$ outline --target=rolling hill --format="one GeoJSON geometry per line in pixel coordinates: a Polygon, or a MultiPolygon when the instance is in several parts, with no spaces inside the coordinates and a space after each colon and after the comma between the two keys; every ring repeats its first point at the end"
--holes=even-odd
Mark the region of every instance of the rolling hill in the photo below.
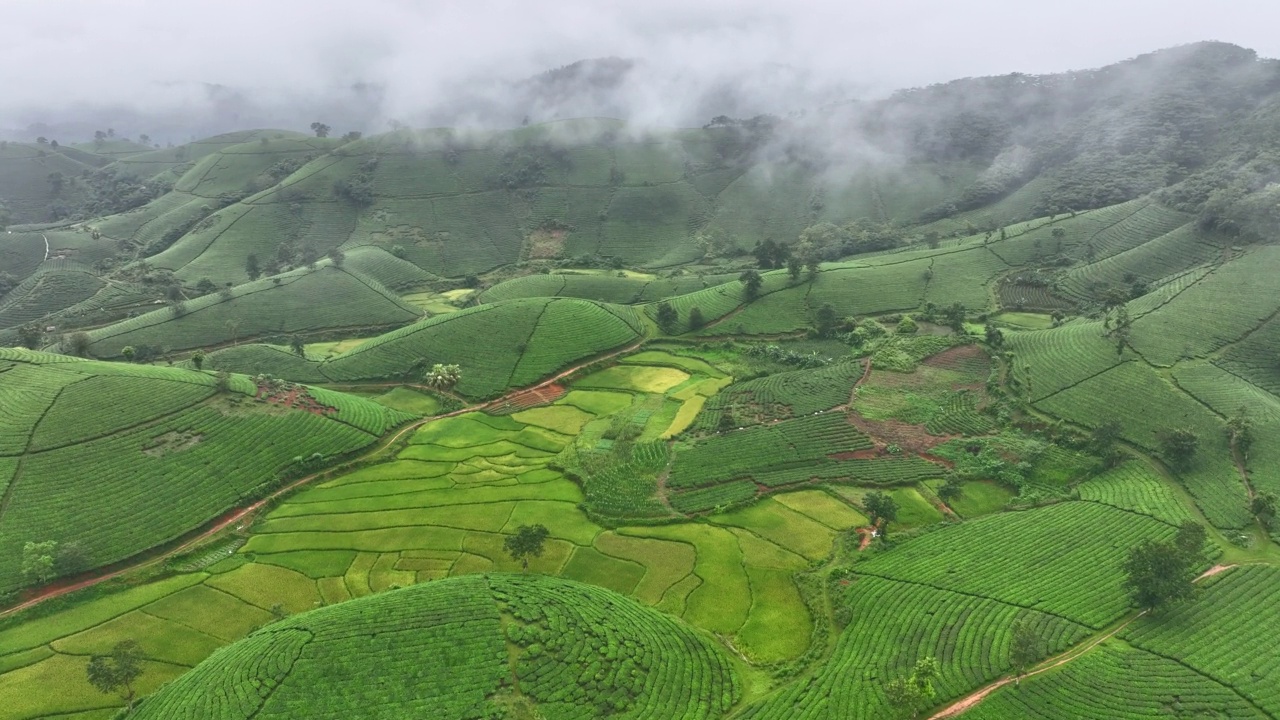
{"type": "Polygon", "coordinates": [[[54,541],[61,549],[59,573],[74,573],[128,558],[196,528],[235,505],[257,497],[286,475],[314,465],[313,453],[326,458],[341,457],[371,444],[390,428],[410,417],[367,401],[317,389],[257,387],[248,377],[230,376],[224,388],[213,374],[166,368],[80,360],[58,355],[5,349],[0,352],[0,392],[7,415],[0,436],[0,477],[5,491],[0,516],[0,542],[9,549],[0,562],[0,588],[10,591],[26,583],[20,572],[24,543],[54,541]]]}

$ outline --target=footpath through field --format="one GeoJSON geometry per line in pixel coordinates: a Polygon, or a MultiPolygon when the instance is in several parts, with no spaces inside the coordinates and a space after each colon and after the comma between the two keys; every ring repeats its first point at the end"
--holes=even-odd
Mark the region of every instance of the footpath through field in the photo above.
{"type": "Polygon", "coordinates": [[[0,611],[0,617],[5,617],[33,607],[43,602],[87,588],[163,561],[188,550],[210,539],[231,526],[248,518],[272,501],[320,477],[343,467],[376,457],[407,434],[431,422],[467,413],[500,407],[513,397],[542,389],[558,382],[589,365],[632,352],[647,342],[647,338],[620,349],[580,362],[557,374],[530,387],[512,390],[500,397],[482,404],[466,407],[447,413],[417,420],[405,426],[381,442],[373,449],[341,465],[300,478],[245,507],[231,511],[203,530],[198,530],[194,536],[170,549],[131,563],[127,559],[124,565],[102,574],[64,584],[54,584],[41,588],[15,606],[0,611]]]}
{"type": "MultiPolygon", "coordinates": [[[[1142,610],[1121,621],[1110,629],[1079,646],[1071,648],[1057,656],[1044,661],[1033,670],[1019,677],[1006,677],[993,682],[974,692],[930,716],[928,720],[941,720],[958,716],[981,702],[991,693],[998,689],[1016,681],[1032,677],[1061,666],[1080,657],[1115,635],[1146,614],[1148,610],[1142,610]]],[[[1212,567],[1197,577],[1193,582],[1198,582],[1235,567],[1237,564],[1220,564],[1212,567]]]]}

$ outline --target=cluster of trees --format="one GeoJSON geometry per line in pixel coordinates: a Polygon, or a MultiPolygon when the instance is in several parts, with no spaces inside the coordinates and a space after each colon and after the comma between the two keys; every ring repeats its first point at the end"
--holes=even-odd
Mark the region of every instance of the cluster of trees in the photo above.
{"type": "Polygon", "coordinates": [[[92,566],[87,552],[81,544],[75,541],[61,543],[51,540],[37,542],[29,541],[23,545],[21,564],[21,573],[25,582],[30,585],[42,585],[56,578],[82,572],[92,566]]]}
{"type": "Polygon", "coordinates": [[[452,388],[461,380],[462,374],[460,366],[455,364],[446,364],[436,363],[424,374],[423,381],[427,386],[437,390],[447,390],[452,388]]]}
{"type": "Polygon", "coordinates": [[[1126,574],[1125,584],[1137,606],[1146,610],[1158,610],[1168,605],[1190,597],[1194,589],[1194,580],[1198,569],[1204,562],[1203,552],[1206,536],[1204,527],[1192,521],[1186,521],[1179,528],[1173,539],[1167,541],[1145,540],[1130,550],[1123,567],[1126,574]]]}
{"type": "MultiPolygon", "coordinates": [[[[681,332],[679,313],[669,302],[663,301],[657,306],[656,320],[661,329],[668,334],[676,334],[681,332]]],[[[687,328],[691,331],[697,330],[705,326],[706,321],[699,306],[692,306],[689,310],[687,320],[687,328]]]]}

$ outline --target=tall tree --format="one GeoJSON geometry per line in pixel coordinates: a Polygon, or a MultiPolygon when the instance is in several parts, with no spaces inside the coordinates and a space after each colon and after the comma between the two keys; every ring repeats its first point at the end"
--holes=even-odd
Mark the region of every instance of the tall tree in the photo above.
{"type": "Polygon", "coordinates": [[[457,384],[461,378],[461,369],[459,365],[436,363],[424,376],[424,383],[430,387],[439,390],[448,390],[457,384]]]}
{"type": "Polygon", "coordinates": [[[328,136],[331,130],[329,125],[317,121],[310,124],[310,128],[314,132],[316,137],[321,138],[329,137],[328,136]]]}
{"type": "Polygon", "coordinates": [[[57,541],[51,541],[35,542],[29,541],[24,544],[22,553],[21,572],[24,580],[33,585],[41,585],[53,579],[56,575],[54,566],[57,554],[57,541]]]}
{"type": "Polygon", "coordinates": [[[38,348],[42,344],[44,336],[44,331],[37,323],[31,322],[19,327],[17,332],[19,340],[22,346],[33,350],[38,348]]]}
{"type": "Polygon", "coordinates": [[[838,318],[834,307],[829,303],[824,303],[817,311],[816,316],[815,329],[818,336],[825,338],[830,336],[835,330],[838,322],[838,318]]]}
{"type": "Polygon", "coordinates": [[[1160,433],[1159,438],[1162,456],[1176,469],[1183,470],[1190,465],[1198,449],[1200,439],[1198,434],[1192,428],[1169,428],[1160,433]]]}
{"type": "Polygon", "coordinates": [[[254,254],[250,253],[246,258],[245,272],[251,280],[255,280],[262,275],[258,257],[254,254]]]}
{"type": "Polygon", "coordinates": [[[678,322],[678,314],[674,307],[667,301],[663,301],[658,305],[656,316],[657,322],[664,332],[672,333],[676,330],[676,326],[678,322]]]}
{"type": "Polygon", "coordinates": [[[879,491],[875,491],[868,494],[864,499],[864,507],[871,516],[872,524],[880,526],[880,533],[882,537],[887,537],[887,525],[896,519],[898,509],[896,501],[887,494],[879,491]]]}
{"type": "Polygon", "coordinates": [[[701,328],[705,325],[705,319],[699,306],[692,306],[689,311],[688,318],[688,325],[691,330],[697,330],[701,328]]]}
{"type": "Polygon", "coordinates": [[[1136,604],[1143,609],[1155,611],[1190,596],[1194,588],[1193,582],[1196,568],[1203,560],[1204,528],[1193,522],[1187,522],[1182,525],[1172,541],[1158,541],[1146,539],[1130,550],[1123,567],[1126,574],[1125,584],[1136,604]]]}
{"type": "Polygon", "coordinates": [[[899,716],[917,717],[922,709],[934,700],[936,693],[932,682],[939,676],[939,665],[934,657],[926,657],[917,661],[910,676],[906,678],[896,678],[885,685],[884,691],[889,704],[899,716]]]}
{"type": "Polygon", "coordinates": [[[749,301],[753,300],[758,296],[764,280],[758,271],[752,269],[744,272],[740,275],[739,280],[743,287],[745,298],[749,301]]]}
{"type": "Polygon", "coordinates": [[[507,536],[504,540],[504,549],[513,560],[521,561],[524,572],[528,570],[530,558],[540,557],[543,553],[549,533],[548,529],[539,523],[534,525],[522,525],[517,528],[515,534],[507,536]]]}
{"type": "Polygon", "coordinates": [[[1043,641],[1031,623],[1025,619],[1019,619],[1012,625],[1010,652],[1010,660],[1019,680],[1028,668],[1043,657],[1043,641]]]}
{"type": "Polygon", "coordinates": [[[135,695],[133,684],[142,673],[142,653],[140,645],[135,640],[124,640],[116,644],[108,655],[93,655],[87,667],[87,679],[94,688],[105,694],[118,693],[127,704],[129,713],[133,710],[135,695]]]}
{"type": "Polygon", "coordinates": [[[290,336],[289,341],[291,350],[300,357],[305,357],[305,344],[302,338],[299,335],[295,334],[290,336]]]}

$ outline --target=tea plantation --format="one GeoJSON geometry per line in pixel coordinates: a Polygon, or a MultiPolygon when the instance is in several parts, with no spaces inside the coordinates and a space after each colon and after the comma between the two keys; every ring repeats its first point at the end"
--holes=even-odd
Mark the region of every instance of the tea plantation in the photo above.
{"type": "Polygon", "coordinates": [[[160,149],[108,135],[88,143],[0,142],[0,149],[0,575],[0,717],[22,720],[344,718],[742,718],[1280,718],[1280,549],[1273,540],[1280,500],[1280,251],[1276,243],[1280,66],[1235,47],[1210,42],[1079,74],[971,79],[781,118],[718,118],[698,129],[639,128],[611,119],[563,119],[505,130],[408,129],[333,137],[253,129],[160,149]],[[804,142],[815,122],[866,136],[866,156],[804,142]]]}

